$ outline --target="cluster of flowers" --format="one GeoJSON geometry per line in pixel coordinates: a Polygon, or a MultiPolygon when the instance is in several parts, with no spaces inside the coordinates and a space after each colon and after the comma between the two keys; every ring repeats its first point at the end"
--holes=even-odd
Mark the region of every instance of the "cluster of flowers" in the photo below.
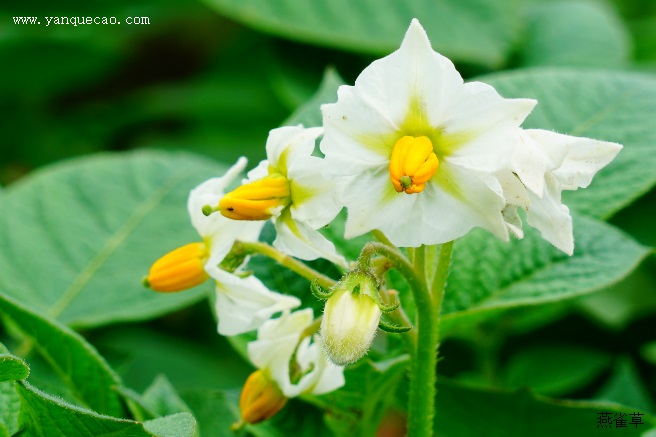
{"type": "Polygon", "coordinates": [[[191,221],[204,241],[181,247],[155,262],[147,279],[151,288],[161,291],[175,291],[191,287],[211,278],[216,282],[218,329],[222,335],[234,335],[258,329],[258,339],[247,346],[250,359],[260,369],[249,378],[242,396],[242,412],[246,420],[269,417],[284,406],[284,399],[306,393],[322,394],[343,386],[343,365],[358,359],[367,351],[383,311],[389,310],[378,298],[378,281],[361,270],[350,272],[330,292],[319,335],[311,327],[317,325],[311,309],[295,310],[301,303],[298,299],[268,290],[258,279],[243,272],[248,259],[232,250],[235,242],[257,242],[264,220],[272,220],[277,233],[273,246],[280,252],[304,260],[323,258],[348,269],[347,262],[318,230],[332,221],[344,206],[348,209],[345,239],[377,230],[399,248],[441,244],[459,238],[477,226],[507,241],[510,233],[522,239],[522,220],[517,210],[524,209],[528,224],[540,230],[543,237],[568,255],[573,253],[572,221],[568,208],[561,203],[561,192],[587,186],[595,173],[609,163],[622,147],[617,144],[540,130],[524,130],[520,126],[537,102],[530,99],[503,99],[491,86],[478,82],[465,83],[450,60],[433,51],[423,27],[414,19],[399,50],[367,67],[352,86],[340,86],[336,103],[322,106],[323,127],[282,127],[271,131],[266,146],[267,159],[248,173],[248,177],[237,189],[225,194],[226,187],[247,165],[242,157],[223,177],[208,180],[191,192],[188,204],[191,221]],[[266,412],[261,406],[244,413],[261,396],[268,400],[266,412]],[[315,143],[321,136],[320,149],[324,157],[315,156],[315,143]]]}

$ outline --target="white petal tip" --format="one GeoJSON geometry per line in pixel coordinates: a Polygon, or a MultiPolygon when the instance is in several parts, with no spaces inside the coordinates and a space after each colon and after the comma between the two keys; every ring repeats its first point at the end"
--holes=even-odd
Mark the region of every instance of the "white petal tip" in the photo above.
{"type": "Polygon", "coordinates": [[[413,45],[422,45],[427,47],[432,50],[431,45],[429,39],[425,30],[418,20],[419,19],[414,18],[411,22],[409,27],[405,35],[402,43],[402,47],[408,44],[413,45]]]}

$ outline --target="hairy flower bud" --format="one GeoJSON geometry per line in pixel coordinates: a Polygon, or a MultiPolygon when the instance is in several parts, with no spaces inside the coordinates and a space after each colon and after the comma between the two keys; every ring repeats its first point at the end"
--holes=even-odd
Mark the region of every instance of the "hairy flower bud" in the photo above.
{"type": "Polygon", "coordinates": [[[209,278],[204,268],[204,264],[208,256],[208,254],[204,244],[199,242],[185,245],[170,252],[157,260],[151,267],[148,275],[144,280],[144,284],[155,291],[166,292],[172,292],[186,290],[202,283],[209,278]]]}
{"type": "Polygon", "coordinates": [[[321,328],[321,334],[325,350],[330,360],[336,365],[345,365],[356,361],[366,354],[372,342],[381,317],[381,310],[377,302],[377,295],[378,291],[375,279],[367,273],[359,272],[350,272],[336,285],[334,294],[326,302],[321,328]]]}
{"type": "Polygon", "coordinates": [[[250,375],[244,385],[240,398],[240,406],[242,423],[255,424],[271,418],[283,408],[287,401],[287,399],[275,382],[268,378],[262,370],[257,370],[250,375]]]}

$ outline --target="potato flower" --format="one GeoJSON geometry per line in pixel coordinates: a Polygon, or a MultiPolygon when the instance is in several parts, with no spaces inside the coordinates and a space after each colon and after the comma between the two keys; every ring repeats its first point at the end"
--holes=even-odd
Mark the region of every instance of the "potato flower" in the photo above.
{"type": "Polygon", "coordinates": [[[442,243],[456,239],[475,227],[481,227],[504,239],[509,238],[502,213],[505,203],[502,186],[494,173],[507,167],[516,141],[516,130],[537,103],[530,99],[504,99],[491,86],[478,82],[465,83],[450,61],[433,50],[424,30],[417,20],[413,20],[399,49],[385,58],[375,61],[362,72],[353,86],[340,86],[336,103],[322,106],[325,133],[320,147],[325,156],[324,174],[328,178],[337,178],[342,189],[338,201],[349,209],[345,235],[348,239],[378,228],[396,245],[409,247],[442,243]]]}
{"type": "Polygon", "coordinates": [[[280,251],[304,260],[311,260],[322,257],[342,266],[346,265],[344,258],[336,253],[334,245],[317,231],[334,219],[341,208],[333,199],[334,183],[322,176],[323,159],[312,156],[315,141],[324,131],[320,128],[311,128],[305,129],[301,126],[276,128],[270,132],[266,145],[267,158],[248,174],[248,179],[245,184],[224,196],[218,204],[218,209],[223,216],[239,221],[259,221],[271,218],[277,231],[277,236],[273,244],[280,251]]]}

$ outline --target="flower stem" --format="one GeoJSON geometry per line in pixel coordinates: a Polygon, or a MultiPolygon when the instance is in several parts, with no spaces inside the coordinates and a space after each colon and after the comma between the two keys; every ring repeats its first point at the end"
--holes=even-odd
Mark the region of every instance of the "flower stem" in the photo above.
{"type": "Polygon", "coordinates": [[[247,242],[237,241],[233,250],[241,251],[245,254],[257,254],[265,256],[275,261],[282,266],[296,273],[300,276],[310,281],[317,280],[319,285],[325,288],[331,288],[336,282],[336,281],[309,267],[303,263],[279,251],[266,243],[256,242],[247,242]]]}
{"type": "Polygon", "coordinates": [[[430,290],[426,285],[426,281],[432,267],[425,264],[427,248],[423,247],[416,250],[415,267],[423,270],[416,271],[414,275],[422,277],[423,287],[413,288],[417,312],[417,324],[418,338],[417,347],[412,362],[412,372],[410,382],[408,435],[415,437],[431,437],[433,433],[433,418],[435,409],[437,352],[439,339],[439,326],[441,305],[451,260],[452,248],[452,241],[442,245],[438,257],[438,263],[430,290]]]}

